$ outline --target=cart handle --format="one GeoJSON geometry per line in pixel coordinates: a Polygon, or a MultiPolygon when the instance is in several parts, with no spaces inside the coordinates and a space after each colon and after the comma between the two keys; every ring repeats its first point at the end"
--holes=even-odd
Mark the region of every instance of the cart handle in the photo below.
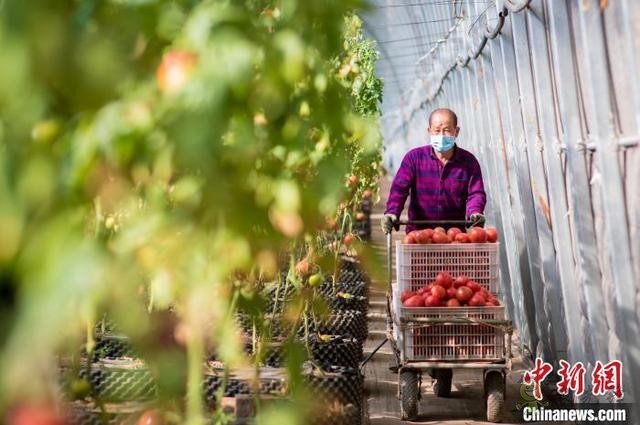
{"type": "Polygon", "coordinates": [[[402,225],[418,225],[447,224],[451,224],[462,225],[466,227],[472,226],[473,222],[465,220],[398,220],[395,224],[402,225]]]}

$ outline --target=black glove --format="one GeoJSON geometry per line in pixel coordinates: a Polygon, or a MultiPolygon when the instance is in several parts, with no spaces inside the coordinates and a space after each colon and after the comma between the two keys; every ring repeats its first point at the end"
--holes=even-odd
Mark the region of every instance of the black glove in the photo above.
{"type": "Polygon", "coordinates": [[[481,213],[475,213],[470,215],[469,220],[472,224],[470,225],[473,227],[477,226],[479,227],[483,227],[485,223],[485,216],[481,213]]]}
{"type": "Polygon", "coordinates": [[[391,233],[391,229],[399,230],[398,218],[396,215],[392,214],[384,214],[381,220],[381,225],[382,229],[385,234],[391,233]]]}

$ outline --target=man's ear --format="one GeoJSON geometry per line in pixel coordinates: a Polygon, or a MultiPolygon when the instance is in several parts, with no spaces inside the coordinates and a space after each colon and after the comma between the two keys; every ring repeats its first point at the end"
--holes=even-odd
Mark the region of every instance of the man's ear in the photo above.
{"type": "Polygon", "coordinates": [[[458,137],[460,131],[460,127],[456,127],[455,133],[455,137],[458,137]]]}

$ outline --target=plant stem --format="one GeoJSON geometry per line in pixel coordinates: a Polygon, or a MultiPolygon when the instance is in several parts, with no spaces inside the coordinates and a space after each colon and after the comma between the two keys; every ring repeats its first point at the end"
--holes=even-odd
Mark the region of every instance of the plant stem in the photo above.
{"type": "Polygon", "coordinates": [[[303,312],[304,328],[304,332],[305,348],[306,348],[309,359],[312,360],[312,353],[309,344],[309,336],[308,315],[308,302],[305,301],[305,307],[303,312]]]}
{"type": "Polygon", "coordinates": [[[351,218],[348,213],[344,212],[343,214],[339,237],[337,242],[337,246],[334,253],[334,270],[332,282],[333,295],[335,296],[336,292],[336,286],[339,270],[339,253],[342,239],[345,234],[345,226],[349,221],[349,230],[351,227],[351,218]]]}
{"type": "Polygon", "coordinates": [[[87,318],[86,337],[86,346],[85,348],[87,353],[88,359],[91,359],[96,343],[95,341],[94,330],[95,325],[94,314],[91,313],[87,318]]]}
{"type": "Polygon", "coordinates": [[[202,397],[202,362],[204,349],[203,346],[202,336],[198,329],[190,329],[187,345],[188,367],[187,398],[187,425],[204,425],[202,397]]]}

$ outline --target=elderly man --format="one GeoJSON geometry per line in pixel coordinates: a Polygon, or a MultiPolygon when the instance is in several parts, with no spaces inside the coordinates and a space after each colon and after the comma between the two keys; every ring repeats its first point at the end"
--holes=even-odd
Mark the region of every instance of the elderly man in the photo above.
{"type": "MultiPolygon", "coordinates": [[[[457,124],[457,116],[451,109],[441,108],[433,111],[429,118],[428,134],[430,135],[430,144],[413,149],[406,154],[392,184],[385,213],[382,219],[382,227],[386,234],[393,228],[398,229],[398,221],[407,197],[411,195],[408,212],[409,220],[470,220],[474,225],[483,226],[485,219],[483,215],[486,199],[480,167],[476,158],[468,151],[457,146],[455,142],[460,130],[457,124]]],[[[407,233],[415,229],[415,226],[407,226],[407,233]]]]}

